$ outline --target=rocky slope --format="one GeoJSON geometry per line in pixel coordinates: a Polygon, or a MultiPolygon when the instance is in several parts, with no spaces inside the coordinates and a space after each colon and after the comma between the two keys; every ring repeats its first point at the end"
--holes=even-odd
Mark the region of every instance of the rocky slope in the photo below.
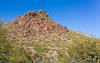
{"type": "Polygon", "coordinates": [[[35,61],[33,61],[33,63],[37,62],[38,63],[37,60],[41,57],[36,56],[38,55],[42,56],[42,60],[39,60],[40,62],[47,63],[49,62],[58,63],[58,61],[62,61],[63,59],[62,60],[58,60],[62,58],[58,58],[60,54],[61,56],[62,55],[62,56],[64,59],[64,56],[66,54],[64,53],[68,54],[64,51],[68,50],[66,49],[67,43],[69,43],[73,42],[74,38],[74,37],[69,34],[73,32],[69,31],[66,27],[64,27],[61,25],[55,22],[49,17],[45,11],[31,11],[33,12],[29,12],[23,16],[19,16],[13,21],[7,24],[8,29],[9,31],[8,35],[8,39],[13,42],[16,46],[18,45],[22,47],[26,52],[27,53],[31,55],[33,57],[35,57],[35,59],[30,58],[35,61]],[[31,53],[33,54],[30,54],[31,53]],[[45,61],[46,60],[48,61],[45,61]]]}
{"type": "Polygon", "coordinates": [[[18,16],[14,22],[12,23],[13,27],[14,28],[12,28],[15,33],[26,36],[30,35],[41,34],[45,34],[52,33],[50,34],[55,33],[64,33],[69,31],[61,25],[55,22],[51,19],[49,17],[45,11],[33,11],[31,12],[30,12],[26,14],[23,16],[18,16]]]}
{"type": "Polygon", "coordinates": [[[69,30],[61,25],[55,22],[48,16],[47,12],[43,11],[31,11],[33,12],[29,12],[23,16],[19,16],[13,21],[7,24],[6,23],[5,29],[6,27],[9,31],[7,38],[7,39],[11,41],[13,45],[13,51],[15,48],[15,52],[14,50],[15,56],[13,53],[12,57],[13,55],[12,59],[13,57],[13,63],[67,63],[67,60],[66,59],[68,55],[68,47],[67,49],[68,44],[70,44],[76,41],[77,40],[83,40],[83,41],[88,39],[92,40],[95,38],[85,36],[85,35],[69,30]],[[26,61],[25,58],[28,58],[29,61],[26,61]],[[25,56],[23,59],[23,55],[25,52],[25,56]],[[20,48],[22,50],[20,51],[19,51],[20,48]],[[17,51],[16,49],[17,49],[19,50],[17,51]],[[16,60],[17,58],[17,62],[16,60]],[[19,53],[21,54],[18,54],[19,53]],[[22,59],[19,59],[20,58],[22,59]]]}

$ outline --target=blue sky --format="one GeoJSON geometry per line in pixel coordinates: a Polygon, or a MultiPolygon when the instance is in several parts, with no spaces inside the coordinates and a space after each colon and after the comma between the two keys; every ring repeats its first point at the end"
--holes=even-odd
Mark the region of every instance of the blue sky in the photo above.
{"type": "Polygon", "coordinates": [[[55,21],[63,25],[64,26],[66,26],[72,29],[72,30],[88,33],[98,37],[100,37],[100,27],[99,29],[100,25],[100,1],[98,0],[0,0],[0,18],[4,20],[8,21],[12,20],[16,18],[16,16],[22,15],[29,11],[42,9],[47,11],[51,18],[55,21]]]}

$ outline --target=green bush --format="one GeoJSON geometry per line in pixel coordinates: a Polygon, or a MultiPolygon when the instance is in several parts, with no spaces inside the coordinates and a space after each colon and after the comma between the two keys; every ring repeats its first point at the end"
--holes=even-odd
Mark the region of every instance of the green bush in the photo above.
{"type": "Polygon", "coordinates": [[[9,56],[10,48],[10,44],[7,40],[6,37],[7,33],[5,29],[0,29],[0,63],[9,63],[9,56]]]}
{"type": "Polygon", "coordinates": [[[10,58],[10,63],[32,63],[30,61],[23,50],[23,47],[21,45],[17,44],[13,44],[12,48],[10,52],[10,56],[9,60],[10,58]]]}
{"type": "Polygon", "coordinates": [[[68,60],[69,62],[68,63],[100,63],[100,42],[97,41],[95,40],[92,40],[92,39],[80,39],[70,44],[69,44],[69,46],[68,46],[68,51],[67,50],[69,56],[68,56],[68,60]],[[98,42],[98,43],[97,43],[98,42]],[[98,43],[99,43],[99,44],[98,43]]]}

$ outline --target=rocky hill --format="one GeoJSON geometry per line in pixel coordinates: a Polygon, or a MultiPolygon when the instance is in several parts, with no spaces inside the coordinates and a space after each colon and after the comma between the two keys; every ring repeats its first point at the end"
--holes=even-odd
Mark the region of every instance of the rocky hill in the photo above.
{"type": "MultiPolygon", "coordinates": [[[[33,12],[28,12],[28,13],[22,16],[18,16],[15,20],[9,23],[0,25],[0,37],[3,37],[6,39],[2,39],[0,38],[1,42],[0,43],[3,42],[5,43],[6,42],[10,44],[9,46],[5,47],[3,46],[5,48],[4,51],[5,52],[6,48],[8,52],[9,49],[9,53],[7,53],[5,57],[9,54],[6,60],[9,60],[6,63],[99,63],[100,61],[100,53],[99,55],[100,49],[100,40],[91,36],[87,36],[83,34],[76,32],[74,32],[70,30],[65,27],[64,27],[58,23],[54,22],[48,15],[46,11],[31,11],[33,12]],[[6,29],[8,31],[5,38],[5,35],[2,34],[2,29],[6,29]],[[7,39],[9,41],[4,41],[7,39]],[[92,50],[92,54],[91,52],[92,50]]],[[[0,47],[2,48],[2,47],[2,43],[0,47]]],[[[4,63],[4,62],[0,61],[2,62],[0,63],[4,63]]],[[[4,56],[5,53],[3,53],[4,56]]],[[[0,53],[1,55],[1,51],[0,53]]],[[[4,59],[2,60],[4,61],[4,59]]]]}
{"type": "Polygon", "coordinates": [[[27,36],[30,35],[42,34],[46,34],[50,33],[48,34],[52,33],[50,34],[55,33],[63,33],[68,32],[68,29],[63,27],[63,26],[53,21],[48,15],[46,11],[34,11],[30,12],[26,14],[23,16],[18,16],[14,22],[12,23],[13,27],[12,29],[14,29],[12,30],[18,34],[19,33],[21,35],[27,36]]]}

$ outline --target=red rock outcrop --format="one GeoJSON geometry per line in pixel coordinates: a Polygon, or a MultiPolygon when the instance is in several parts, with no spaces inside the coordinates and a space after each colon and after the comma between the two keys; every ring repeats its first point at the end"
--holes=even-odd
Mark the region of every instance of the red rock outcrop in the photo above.
{"type": "Polygon", "coordinates": [[[15,28],[18,29],[14,31],[18,32],[17,31],[20,33],[28,35],[31,34],[42,33],[40,34],[45,33],[53,33],[57,32],[55,33],[59,32],[63,33],[64,32],[68,32],[68,30],[66,29],[61,25],[55,22],[51,19],[49,17],[47,13],[48,12],[42,11],[32,11],[34,12],[30,12],[23,16],[18,16],[14,22],[15,28]]]}

